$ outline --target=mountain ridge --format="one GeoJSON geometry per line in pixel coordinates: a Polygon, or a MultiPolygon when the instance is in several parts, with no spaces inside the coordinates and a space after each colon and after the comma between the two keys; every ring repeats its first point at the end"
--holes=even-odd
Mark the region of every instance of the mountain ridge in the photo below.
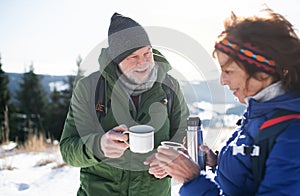
{"type": "MultiPolygon", "coordinates": [[[[200,81],[179,81],[182,90],[186,100],[189,105],[191,105],[195,102],[208,102],[212,104],[231,104],[237,107],[240,105],[234,98],[233,94],[228,88],[224,87],[219,84],[219,80],[215,79],[216,80],[200,81]]],[[[46,93],[46,96],[49,96],[51,92],[51,84],[56,83],[54,84],[59,84],[66,83],[70,75],[61,76],[41,74],[37,74],[41,80],[41,84],[46,93]]],[[[19,90],[19,83],[22,81],[23,73],[6,73],[9,78],[9,82],[8,87],[12,95],[12,101],[15,102],[16,91],[19,90]]]]}

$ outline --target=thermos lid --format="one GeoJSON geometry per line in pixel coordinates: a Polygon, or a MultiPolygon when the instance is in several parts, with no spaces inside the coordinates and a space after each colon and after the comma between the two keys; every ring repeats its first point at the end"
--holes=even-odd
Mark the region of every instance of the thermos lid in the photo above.
{"type": "Polygon", "coordinates": [[[190,126],[201,126],[201,121],[199,117],[189,117],[187,120],[187,125],[190,126]]]}

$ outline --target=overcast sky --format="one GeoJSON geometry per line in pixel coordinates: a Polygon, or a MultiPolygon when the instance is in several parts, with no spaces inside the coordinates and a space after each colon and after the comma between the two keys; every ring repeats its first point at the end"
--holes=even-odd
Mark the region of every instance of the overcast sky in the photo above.
{"type": "MultiPolygon", "coordinates": [[[[36,73],[41,74],[63,75],[76,73],[76,60],[79,55],[84,59],[98,44],[104,42],[107,38],[107,32],[112,14],[116,12],[132,18],[144,26],[153,26],[173,29],[175,31],[182,33],[192,39],[204,48],[210,57],[216,36],[222,31],[224,18],[228,16],[232,10],[238,15],[246,15],[255,13],[261,9],[264,2],[271,8],[284,15],[299,29],[300,23],[300,8],[299,3],[295,0],[291,0],[279,1],[281,0],[264,1],[254,0],[250,1],[232,0],[228,1],[220,0],[210,0],[206,1],[192,0],[181,1],[167,0],[155,0],[151,1],[131,0],[126,1],[122,0],[108,0],[104,1],[100,0],[42,0],[0,0],[0,25],[1,29],[0,44],[0,50],[2,61],[4,71],[22,73],[27,70],[30,64],[33,64],[36,73]]],[[[185,61],[189,62],[189,59],[177,59],[171,55],[170,61],[177,66],[185,61]]],[[[173,40],[181,44],[183,40],[173,40]]],[[[180,54],[182,58],[186,55],[180,54]]]]}

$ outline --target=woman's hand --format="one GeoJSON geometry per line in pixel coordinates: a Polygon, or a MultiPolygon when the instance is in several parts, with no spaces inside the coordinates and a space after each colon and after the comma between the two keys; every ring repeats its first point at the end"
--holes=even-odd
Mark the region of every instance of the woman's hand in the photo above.
{"type": "Polygon", "coordinates": [[[208,146],[204,145],[199,145],[199,150],[203,151],[203,152],[205,155],[205,162],[207,166],[214,167],[217,165],[217,157],[218,155],[211,150],[208,146]]]}
{"type": "Polygon", "coordinates": [[[185,182],[189,181],[193,179],[198,175],[199,175],[200,169],[199,165],[192,161],[189,156],[187,156],[184,152],[171,149],[162,146],[158,146],[157,153],[153,156],[156,158],[152,158],[153,165],[155,165],[155,167],[151,167],[151,162],[150,165],[149,173],[156,173],[152,171],[156,171],[158,170],[162,172],[162,173],[165,172],[165,175],[169,175],[177,181],[182,183],[185,182]]]}
{"type": "Polygon", "coordinates": [[[161,167],[159,165],[159,161],[155,158],[156,154],[152,154],[152,155],[148,157],[144,163],[145,165],[149,165],[150,166],[149,171],[149,173],[155,176],[156,178],[161,179],[167,176],[168,175],[166,171],[161,167]]]}

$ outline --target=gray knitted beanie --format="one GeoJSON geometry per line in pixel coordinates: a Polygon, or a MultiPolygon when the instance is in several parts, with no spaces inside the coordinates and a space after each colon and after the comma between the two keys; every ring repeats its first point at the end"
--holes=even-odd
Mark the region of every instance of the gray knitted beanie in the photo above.
{"type": "Polygon", "coordinates": [[[111,18],[110,28],[109,26],[108,34],[109,52],[110,56],[115,63],[118,64],[128,56],[137,50],[145,46],[151,46],[148,36],[144,28],[139,24],[135,21],[129,18],[115,12],[111,18]]]}

